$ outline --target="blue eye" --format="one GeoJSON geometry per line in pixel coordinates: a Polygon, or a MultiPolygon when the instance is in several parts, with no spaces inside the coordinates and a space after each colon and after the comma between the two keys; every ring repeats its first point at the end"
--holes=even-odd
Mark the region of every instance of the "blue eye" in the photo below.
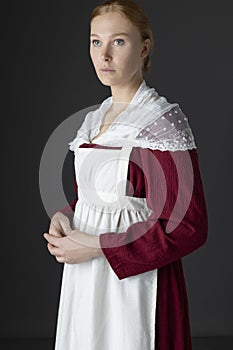
{"type": "MultiPolygon", "coordinates": [[[[114,42],[118,41],[119,43],[119,41],[123,43],[124,43],[124,40],[122,39],[115,39],[114,42]]],[[[122,45],[121,43],[120,46],[122,45]]]]}
{"type": "Polygon", "coordinates": [[[99,40],[95,39],[91,41],[93,42],[91,43],[95,46],[99,46],[97,45],[95,45],[94,42],[99,42],[99,40]]]}
{"type": "MultiPolygon", "coordinates": [[[[90,42],[94,45],[92,46],[99,47],[100,45],[100,41],[96,39],[94,39],[90,42]]],[[[122,46],[124,44],[124,40],[122,39],[116,39],[115,38],[114,43],[117,42],[118,42],[117,46],[122,46]]]]}

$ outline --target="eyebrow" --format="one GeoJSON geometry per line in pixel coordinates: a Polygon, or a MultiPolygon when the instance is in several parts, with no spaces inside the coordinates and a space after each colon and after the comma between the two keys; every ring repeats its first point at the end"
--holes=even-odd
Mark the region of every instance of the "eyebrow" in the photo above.
{"type": "MultiPolygon", "coordinates": [[[[119,36],[120,35],[129,36],[129,34],[127,33],[122,32],[120,33],[115,33],[110,36],[111,37],[119,36]]],[[[93,36],[100,37],[98,35],[93,33],[94,34],[89,35],[92,37],[93,36]]]]}

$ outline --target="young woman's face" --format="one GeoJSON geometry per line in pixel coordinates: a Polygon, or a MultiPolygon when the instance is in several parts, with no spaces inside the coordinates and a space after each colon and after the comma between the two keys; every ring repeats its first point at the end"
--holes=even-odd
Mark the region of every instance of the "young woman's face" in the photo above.
{"type": "Polygon", "coordinates": [[[94,18],[91,23],[90,34],[90,55],[98,77],[103,84],[109,86],[118,85],[123,85],[133,79],[137,79],[142,77],[142,67],[144,55],[143,50],[144,44],[141,39],[139,33],[135,27],[131,22],[117,12],[109,12],[94,18]],[[109,69],[112,71],[104,71],[104,69],[109,69]],[[125,33],[126,35],[118,33],[125,33]]]}

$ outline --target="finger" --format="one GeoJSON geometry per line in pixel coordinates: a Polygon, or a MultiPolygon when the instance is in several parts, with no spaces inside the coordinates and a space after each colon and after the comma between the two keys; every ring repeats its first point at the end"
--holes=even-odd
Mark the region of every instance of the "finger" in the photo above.
{"type": "Polygon", "coordinates": [[[50,254],[54,256],[58,262],[63,263],[65,263],[65,257],[61,255],[58,254],[60,254],[57,249],[59,248],[55,248],[49,243],[48,242],[47,246],[50,253],[50,254]]]}
{"type": "Polygon", "coordinates": [[[56,260],[61,263],[65,263],[65,258],[63,257],[56,256],[56,260]]]}
{"type": "Polygon", "coordinates": [[[51,225],[49,229],[49,233],[57,237],[63,237],[62,232],[61,234],[61,230],[60,232],[54,225],[51,225]]]}
{"type": "Polygon", "coordinates": [[[47,247],[51,255],[57,256],[59,257],[63,257],[63,255],[60,249],[56,247],[55,247],[49,243],[48,242],[47,247]]]}
{"type": "Polygon", "coordinates": [[[53,218],[52,216],[51,222],[62,234],[66,235],[67,233],[67,232],[71,231],[70,222],[69,218],[62,213],[59,213],[59,212],[55,214],[53,218]]]}
{"type": "Polygon", "coordinates": [[[61,220],[60,223],[63,234],[67,234],[66,235],[72,230],[71,228],[69,219],[67,217],[63,217],[65,218],[61,220]]]}
{"type": "Polygon", "coordinates": [[[50,225],[49,229],[49,233],[53,234],[53,231],[55,233],[60,232],[59,228],[55,226],[53,222],[51,222],[50,225]]]}
{"type": "Polygon", "coordinates": [[[60,237],[56,237],[50,234],[46,233],[43,234],[43,235],[46,240],[53,245],[57,247],[59,247],[60,242],[61,238],[60,237]]]}

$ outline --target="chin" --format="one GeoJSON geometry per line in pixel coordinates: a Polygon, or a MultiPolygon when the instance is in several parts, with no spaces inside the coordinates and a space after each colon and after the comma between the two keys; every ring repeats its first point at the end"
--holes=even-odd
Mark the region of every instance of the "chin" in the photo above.
{"type": "Polygon", "coordinates": [[[99,79],[102,84],[106,86],[110,86],[114,84],[112,84],[113,82],[113,80],[112,79],[108,79],[106,76],[106,78],[102,76],[98,76],[99,79]]]}
{"type": "Polygon", "coordinates": [[[121,84],[123,79],[118,77],[108,76],[110,77],[106,76],[97,74],[98,78],[103,85],[108,86],[112,86],[116,85],[121,84]]]}

